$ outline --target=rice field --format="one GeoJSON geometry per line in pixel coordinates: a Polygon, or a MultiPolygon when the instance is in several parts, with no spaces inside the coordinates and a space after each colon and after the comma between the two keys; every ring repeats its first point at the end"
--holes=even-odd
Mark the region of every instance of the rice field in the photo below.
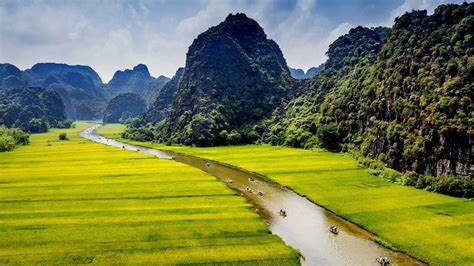
{"type": "Polygon", "coordinates": [[[246,201],[213,177],[201,171],[179,163],[93,143],[78,136],[79,131],[91,125],[80,121],[74,129],[55,129],[43,134],[35,134],[30,137],[31,145],[18,147],[14,152],[0,153],[0,264],[136,264],[186,264],[190,263],[257,264],[299,264],[297,252],[284,244],[280,238],[270,233],[265,224],[246,201]],[[67,132],[70,141],[58,141],[59,132],[67,132]]]}
{"type": "MultiPolygon", "coordinates": [[[[379,242],[392,248],[404,251],[426,262],[439,265],[474,265],[474,201],[429,192],[395,184],[369,174],[368,170],[359,166],[352,158],[344,154],[262,145],[235,146],[202,148],[180,147],[147,143],[141,143],[141,145],[193,155],[233,165],[262,174],[308,198],[314,202],[359,225],[376,234],[379,242]]],[[[119,138],[118,133],[124,128],[119,125],[108,125],[99,132],[113,138],[119,138]]]]}

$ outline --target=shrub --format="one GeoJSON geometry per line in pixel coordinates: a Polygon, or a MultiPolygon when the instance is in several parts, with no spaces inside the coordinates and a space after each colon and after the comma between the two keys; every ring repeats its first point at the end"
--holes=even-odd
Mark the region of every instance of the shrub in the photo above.
{"type": "Polygon", "coordinates": [[[60,133],[59,136],[59,140],[63,141],[68,140],[69,140],[66,133],[60,133]]]}
{"type": "Polygon", "coordinates": [[[25,145],[29,144],[29,134],[17,128],[8,128],[4,126],[0,126],[0,152],[12,151],[17,145],[25,145]]]}

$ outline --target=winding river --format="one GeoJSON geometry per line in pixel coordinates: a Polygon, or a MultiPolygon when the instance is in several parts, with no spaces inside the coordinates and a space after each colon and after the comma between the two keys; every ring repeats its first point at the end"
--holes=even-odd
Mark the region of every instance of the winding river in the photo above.
{"type": "Polygon", "coordinates": [[[305,198],[275,183],[269,181],[262,176],[216,162],[196,157],[161,151],[154,149],[124,143],[97,135],[96,130],[102,125],[95,125],[81,132],[80,136],[87,139],[104,144],[145,154],[150,154],[163,159],[173,159],[177,161],[200,169],[216,177],[220,180],[226,182],[229,187],[236,191],[254,205],[260,215],[267,223],[272,233],[281,237],[287,244],[300,251],[301,255],[301,264],[306,265],[378,265],[375,259],[380,256],[388,256],[392,265],[422,265],[423,263],[403,253],[393,251],[382,246],[373,241],[374,235],[322,208],[314,204],[305,198]],[[329,226],[336,226],[341,231],[336,235],[328,231],[329,226]],[[285,218],[278,213],[281,208],[288,214],[285,218]]]}

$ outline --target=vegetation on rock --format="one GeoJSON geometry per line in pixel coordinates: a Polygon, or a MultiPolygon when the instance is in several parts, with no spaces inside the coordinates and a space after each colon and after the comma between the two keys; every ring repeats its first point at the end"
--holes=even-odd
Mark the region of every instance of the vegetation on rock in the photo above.
{"type": "Polygon", "coordinates": [[[124,93],[117,96],[110,101],[105,111],[103,121],[106,123],[113,123],[124,122],[128,119],[136,117],[142,114],[146,111],[146,103],[138,94],[132,93],[124,93]]]}
{"type": "Polygon", "coordinates": [[[31,85],[48,88],[58,93],[61,97],[66,107],[66,111],[69,118],[74,119],[97,119],[101,118],[107,101],[102,88],[102,81],[96,72],[88,66],[77,65],[73,66],[64,64],[50,63],[37,63],[30,69],[24,71],[24,75],[31,85]]]}
{"type": "Polygon", "coordinates": [[[290,103],[280,117],[275,116],[266,139],[274,144],[284,144],[297,147],[314,147],[327,141],[318,137],[320,128],[329,126],[333,128],[330,139],[334,149],[355,150],[365,156],[382,161],[390,167],[403,172],[413,171],[421,176],[426,175],[440,176],[444,175],[471,176],[472,155],[473,119],[472,106],[474,57],[473,39],[474,4],[440,5],[432,16],[428,16],[425,11],[414,11],[397,18],[383,45],[371,29],[358,29],[362,36],[352,30],[348,35],[340,37],[328,50],[329,59],[325,70],[312,80],[307,92],[290,103]],[[363,53],[348,53],[341,58],[341,51],[351,51],[363,53]]]}
{"type": "Polygon", "coordinates": [[[121,72],[120,70],[115,73],[111,81],[107,85],[107,90],[108,94],[114,97],[120,94],[131,92],[139,95],[147,101],[147,105],[151,105],[155,100],[159,92],[163,87],[169,80],[169,78],[162,76],[155,78],[151,76],[148,69],[146,65],[142,64],[139,64],[132,69],[133,70],[127,69],[121,72]]]}

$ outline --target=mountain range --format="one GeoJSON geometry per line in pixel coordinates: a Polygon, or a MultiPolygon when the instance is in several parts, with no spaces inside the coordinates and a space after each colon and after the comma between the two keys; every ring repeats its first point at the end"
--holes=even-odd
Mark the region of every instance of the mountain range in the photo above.
{"type": "MultiPolygon", "coordinates": [[[[474,3],[439,5],[431,16],[425,11],[413,11],[396,18],[392,28],[378,27],[356,27],[338,38],[328,47],[326,63],[306,71],[289,68],[277,43],[268,38],[261,26],[243,13],[229,14],[224,21],[198,35],[189,48],[184,68],[178,69],[172,80],[164,77],[153,78],[145,65],[140,64],[131,69],[116,72],[109,84],[103,84],[96,72],[89,67],[58,64],[38,64],[23,72],[9,65],[2,65],[2,87],[40,86],[57,93],[63,99],[67,115],[74,119],[101,119],[108,102],[107,115],[114,122],[142,114],[130,124],[122,136],[137,140],[154,140],[169,144],[204,146],[253,143],[265,143],[305,148],[323,148],[336,151],[347,151],[361,158],[361,162],[379,170],[389,167],[404,174],[403,183],[438,191],[444,189],[433,185],[445,176],[473,177],[472,151],[474,134],[472,105],[474,68],[474,3]]],[[[399,175],[387,177],[395,180],[399,175]]]]}

